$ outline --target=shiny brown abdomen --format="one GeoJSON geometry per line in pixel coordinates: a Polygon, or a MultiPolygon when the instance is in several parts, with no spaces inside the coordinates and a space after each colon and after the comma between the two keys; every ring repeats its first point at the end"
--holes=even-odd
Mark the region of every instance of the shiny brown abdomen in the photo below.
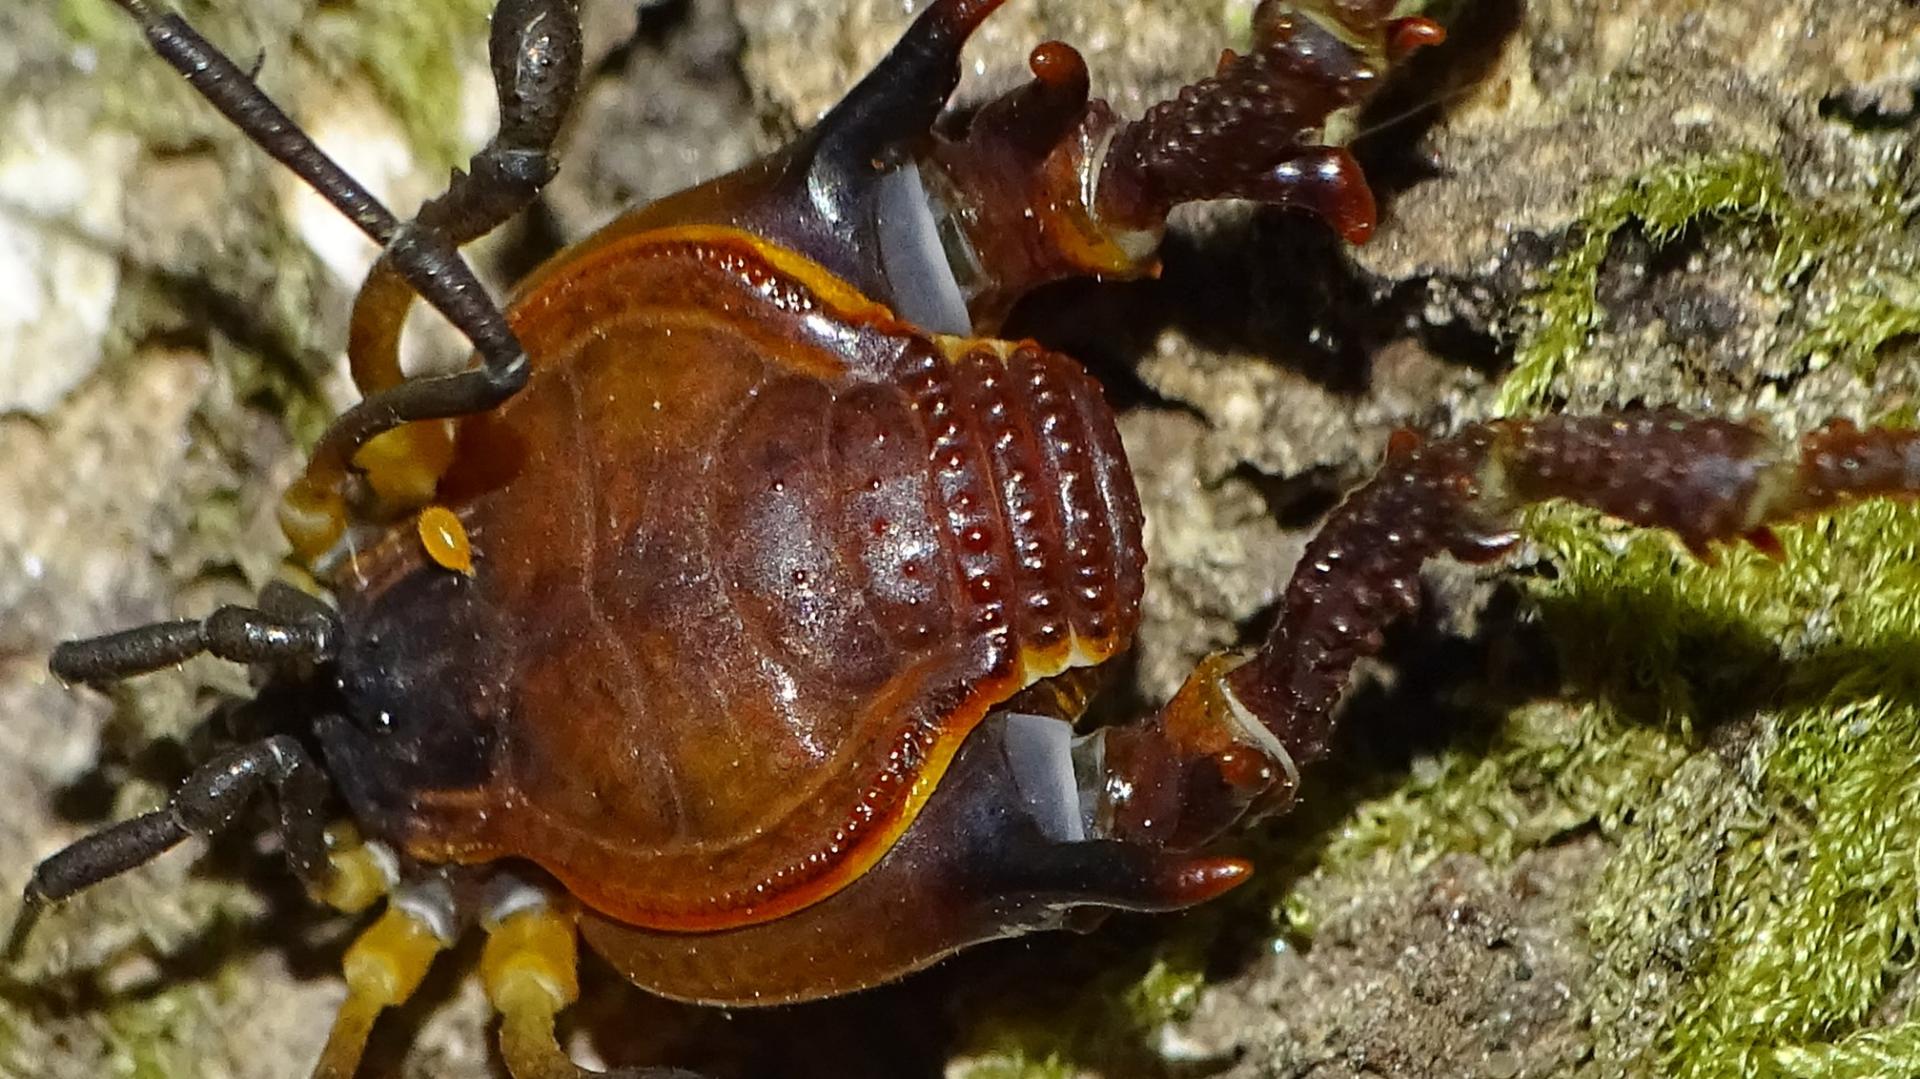
{"type": "MultiPolygon", "coordinates": [[[[528,285],[510,315],[537,366],[529,387],[496,414],[466,422],[456,466],[441,490],[466,524],[477,552],[477,577],[437,588],[471,589],[475,670],[462,682],[457,659],[409,692],[462,695],[487,751],[480,788],[412,791],[404,844],[422,859],[470,861],[516,856],[539,862],[593,908],[632,925],[705,930],[774,918],[831,894],[875,862],[913,819],[964,736],[991,707],[1043,677],[1108,658],[1135,630],[1141,578],[1140,514],[1117,434],[1099,388],[1072,360],[1031,347],[924,337],[815,267],[730,230],[686,228],[624,237],[567,256],[528,285]]],[[[440,573],[398,532],[358,565],[367,588],[342,600],[350,624],[394,622],[381,597],[409,593],[380,583],[440,573]]]]}

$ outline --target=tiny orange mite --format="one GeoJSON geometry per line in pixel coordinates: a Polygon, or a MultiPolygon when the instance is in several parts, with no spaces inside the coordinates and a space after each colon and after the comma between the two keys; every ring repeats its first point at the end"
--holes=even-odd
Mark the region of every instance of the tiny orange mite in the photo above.
{"type": "Polygon", "coordinates": [[[458,516],[444,506],[427,506],[419,512],[416,528],[421,544],[430,560],[436,565],[469,577],[474,576],[473,552],[470,539],[458,516]]]}

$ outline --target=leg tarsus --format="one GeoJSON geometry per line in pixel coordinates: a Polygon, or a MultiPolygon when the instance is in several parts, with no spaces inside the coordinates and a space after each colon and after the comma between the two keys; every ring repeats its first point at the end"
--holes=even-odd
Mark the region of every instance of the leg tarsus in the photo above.
{"type": "Polygon", "coordinates": [[[1309,545],[1285,592],[1278,620],[1264,648],[1221,679],[1239,705],[1261,720],[1302,763],[1324,753],[1333,714],[1355,661],[1378,650],[1383,629],[1419,608],[1419,567],[1443,553],[1469,563],[1493,562],[1512,548],[1512,514],[1523,507],[1557,499],[1587,505],[1634,525],[1669,530],[1693,552],[1710,554],[1715,543],[1770,537],[1767,527],[1868,497],[1920,497],[1920,431],[1858,429],[1841,421],[1806,434],[1795,453],[1751,425],[1666,410],[1593,416],[1558,416],[1472,425],[1453,437],[1418,446],[1402,441],[1375,479],[1348,497],[1309,545]]]}
{"type": "Polygon", "coordinates": [[[86,639],[63,642],[55,647],[49,661],[50,671],[65,684],[99,685],[174,666],[203,653],[206,649],[203,620],[180,620],[152,624],[86,639]]]}
{"type": "Polygon", "coordinates": [[[558,170],[553,148],[579,86],[582,63],[582,36],[575,0],[502,0],[494,12],[489,53],[501,115],[498,131],[486,147],[472,161],[466,183],[457,178],[445,195],[422,208],[421,221],[466,241],[490,231],[529,203],[558,170]]]}
{"type": "Polygon", "coordinates": [[[1377,94],[1387,66],[1419,47],[1439,42],[1445,34],[1427,19],[1390,19],[1392,3],[1344,3],[1338,10],[1306,15],[1287,5],[1268,0],[1255,10],[1255,47],[1244,56],[1228,55],[1216,74],[1156,107],[1118,133],[1098,179],[1095,217],[1110,227],[1157,231],[1171,207],[1185,202],[1237,197],[1305,208],[1322,216],[1352,242],[1363,242],[1373,230],[1373,198],[1358,167],[1336,153],[1346,133],[1327,130],[1377,94]]]}
{"type": "MultiPolygon", "coordinates": [[[[1378,208],[1360,167],[1344,146],[1352,118],[1377,92],[1394,60],[1443,36],[1431,22],[1390,18],[1394,0],[1327,0],[1287,5],[1268,0],[1255,13],[1255,47],[1243,57],[1228,53],[1215,73],[1155,106],[1136,122],[1122,122],[1106,102],[1089,99],[1086,66],[1071,47],[1045,44],[1030,58],[1035,80],[980,109],[960,139],[922,139],[921,164],[933,166],[969,256],[968,307],[978,330],[997,326],[1023,294],[1051,281],[1084,274],[1124,280],[1153,274],[1170,210],[1181,203],[1242,197],[1318,215],[1350,242],[1364,242],[1373,232],[1378,208]]],[[[867,106],[857,93],[842,106],[850,115],[864,107],[889,121],[875,130],[924,132],[938,108],[910,95],[891,95],[888,104],[867,106]]],[[[844,159],[862,163],[886,158],[875,135],[844,159]]],[[[911,85],[942,89],[924,73],[911,85]]],[[[942,26],[935,7],[924,19],[936,29],[942,26]]],[[[870,81],[893,71],[890,61],[870,81]]]]}
{"type": "MultiPolygon", "coordinates": [[[[558,169],[553,147],[577,89],[582,61],[581,31],[573,0],[502,0],[495,11],[489,49],[501,119],[496,135],[472,159],[466,172],[455,171],[446,191],[423,205],[404,231],[451,250],[487,234],[530,205],[558,169]]],[[[469,379],[466,398],[456,398],[450,410],[408,406],[410,422],[394,431],[343,417],[335,426],[355,432],[329,441],[315,455],[304,478],[288,494],[282,522],[299,555],[311,561],[332,544],[346,525],[346,506],[341,491],[349,464],[364,470],[376,495],[390,506],[413,508],[428,501],[451,459],[454,431],[442,420],[491,408],[502,399],[498,390],[469,379]]],[[[356,386],[365,397],[397,393],[405,380],[400,361],[400,339],[420,280],[401,265],[397,245],[391,245],[373,267],[356,298],[349,335],[350,364],[356,386]]]]}
{"type": "Polygon", "coordinates": [[[116,0],[141,27],[155,53],[181,73],[200,94],[252,140],[330,202],[390,254],[427,299],[476,344],[488,368],[503,373],[524,362],[524,354],[497,307],[492,304],[471,271],[450,247],[423,242],[407,231],[384,205],[321,151],[303,131],[263,93],[250,75],[177,15],[158,15],[142,0],[116,0]]]}
{"type": "MultiPolygon", "coordinates": [[[[582,61],[581,32],[573,0],[503,0],[495,10],[489,50],[501,120],[494,136],[470,161],[467,172],[455,171],[446,191],[422,205],[410,226],[459,246],[484,236],[530,205],[559,169],[553,146],[577,89],[582,61]]],[[[396,348],[414,289],[385,256],[375,266],[356,301],[350,351],[356,384],[363,394],[377,393],[403,381],[396,348]]]]}
{"type": "Polygon", "coordinates": [[[9,934],[4,957],[11,961],[20,955],[31,932],[47,908],[89,886],[141,866],[185,839],[188,834],[177,814],[170,808],[153,811],[115,824],[82,839],[39,862],[23,893],[21,909],[9,934]]]}
{"type": "MultiPolygon", "coordinates": [[[[324,550],[345,526],[342,490],[353,454],[370,439],[405,423],[454,417],[493,408],[522,389],[531,371],[525,351],[500,310],[451,243],[436,230],[402,224],[382,203],[323,153],[301,129],[262,92],[250,75],[176,15],[157,16],[142,0],[116,0],[141,27],[154,51],[256,144],[286,166],[384,248],[382,259],[473,343],[482,363],[462,372],[398,384],[348,410],[331,425],[315,449],[307,473],[284,516],[304,530],[293,535],[300,554],[310,558],[324,550]]],[[[537,86],[549,73],[544,46],[533,50],[537,63],[515,60],[517,82],[523,73],[537,86]]],[[[535,11],[571,11],[556,0],[529,0],[535,11]]],[[[518,42],[547,42],[549,38],[524,36],[518,42]]]]}

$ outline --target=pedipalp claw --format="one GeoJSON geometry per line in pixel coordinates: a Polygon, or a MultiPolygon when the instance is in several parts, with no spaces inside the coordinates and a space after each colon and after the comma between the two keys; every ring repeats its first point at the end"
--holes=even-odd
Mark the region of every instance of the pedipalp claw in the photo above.
{"type": "Polygon", "coordinates": [[[1397,62],[1423,48],[1438,46],[1446,40],[1446,30],[1433,20],[1422,17],[1408,17],[1390,23],[1387,29],[1388,52],[1391,59],[1397,62]]]}

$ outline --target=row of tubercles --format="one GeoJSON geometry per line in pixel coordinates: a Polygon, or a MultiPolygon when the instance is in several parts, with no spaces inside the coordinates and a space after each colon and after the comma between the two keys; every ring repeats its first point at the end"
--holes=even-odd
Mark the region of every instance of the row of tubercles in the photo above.
{"type": "Polygon", "coordinates": [[[935,498],[944,513],[944,523],[969,630],[995,641],[995,672],[1012,657],[1007,648],[1011,628],[1007,606],[1012,590],[1005,574],[1004,524],[992,480],[992,469],[982,417],[955,376],[961,374],[940,357],[929,355],[923,373],[909,389],[911,406],[927,430],[935,498]]]}
{"type": "MultiPolygon", "coordinates": [[[[903,389],[927,439],[933,496],[944,514],[945,552],[949,559],[936,566],[906,567],[909,573],[951,573],[960,587],[955,613],[966,620],[966,630],[981,637],[987,650],[984,675],[991,680],[1012,676],[1017,651],[1011,646],[1001,522],[982,436],[973,408],[956,386],[955,371],[937,351],[929,349],[917,359],[903,389]]],[[[946,732],[940,722],[945,709],[925,711],[920,724],[908,726],[874,779],[824,849],[813,851],[756,887],[756,892],[777,894],[832,867],[870,831],[904,804],[908,785],[923,778],[926,764],[946,732]]]]}
{"type": "Polygon", "coordinates": [[[1128,529],[1126,508],[1114,506],[1102,478],[1123,466],[1117,445],[1105,445],[1096,437],[1098,390],[1072,363],[1032,345],[974,347],[959,360],[957,372],[967,408],[982,437],[1001,526],[994,560],[999,566],[996,593],[1004,593],[1012,636],[1023,654],[1024,683],[1054,675],[1070,666],[1097,663],[1111,655],[1127,619],[1126,604],[1135,597],[1117,579],[1139,560],[1129,544],[1138,538],[1115,534],[1128,529]]]}
{"type": "MultiPolygon", "coordinates": [[[[1067,362],[1028,345],[1003,352],[998,344],[982,342],[951,361],[929,352],[903,387],[927,438],[933,495],[944,513],[945,544],[959,591],[958,613],[987,648],[983,675],[1010,692],[1079,663],[1095,663],[1111,653],[1126,618],[1122,602],[1138,602],[1115,582],[1114,560],[1121,547],[1137,562],[1137,538],[1113,535],[1117,515],[1101,481],[1100,452],[1117,453],[1117,446],[1102,446],[1090,426],[1088,394],[1099,390],[1067,362]]],[[[828,846],[775,875],[761,889],[774,891],[826,869],[902,801],[902,784],[917,779],[946,730],[930,719],[909,729],[828,846]]]]}

